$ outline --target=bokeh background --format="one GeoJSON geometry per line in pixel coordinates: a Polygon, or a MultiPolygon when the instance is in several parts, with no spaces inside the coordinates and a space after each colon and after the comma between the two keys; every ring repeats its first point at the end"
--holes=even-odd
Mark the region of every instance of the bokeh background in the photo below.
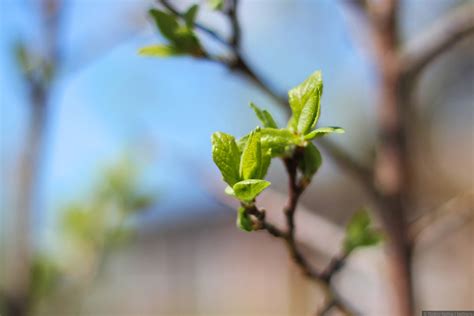
{"type": "MultiPolygon", "coordinates": [[[[217,130],[241,136],[259,123],[247,103],[251,101],[271,111],[278,122],[285,122],[285,112],[250,80],[218,64],[189,57],[147,58],[137,55],[139,47],[163,41],[146,14],[155,2],[138,0],[63,0],[54,40],[49,37],[44,21],[44,1],[0,0],[0,141],[1,145],[0,270],[1,295],[18,279],[17,244],[24,237],[32,241],[31,315],[309,315],[322,299],[318,289],[307,283],[288,257],[284,245],[263,233],[249,234],[236,230],[234,209],[223,196],[224,185],[211,159],[210,135],[217,130]],[[43,129],[30,131],[37,114],[33,109],[32,85],[46,56],[50,56],[51,42],[56,42],[54,58],[46,60],[55,71],[52,82],[45,88],[47,109],[41,113],[43,129]],[[18,206],[25,202],[31,211],[31,218],[18,219],[18,206]],[[32,170],[24,170],[25,152],[36,159],[32,170]],[[15,228],[21,219],[31,224],[26,236],[15,228]],[[38,151],[29,151],[31,135],[37,135],[38,151]],[[22,187],[22,177],[32,175],[32,188],[22,187]],[[26,66],[20,62],[26,52],[30,58],[26,66]]],[[[423,76],[417,91],[417,149],[413,154],[417,163],[416,174],[419,194],[417,216],[451,202],[455,210],[450,220],[443,219],[422,237],[415,263],[418,309],[474,309],[474,267],[472,210],[473,162],[474,43],[471,36],[438,59],[423,76]]],[[[328,136],[363,162],[371,163],[374,151],[376,82],[365,47],[357,41],[356,23],[339,0],[242,0],[239,9],[242,32],[242,51],[247,60],[270,85],[283,94],[319,68],[324,77],[321,125],[343,125],[347,134],[328,136]]],[[[371,203],[360,185],[335,166],[323,151],[323,166],[302,201],[302,220],[315,225],[302,227],[302,237],[314,246],[306,250],[316,264],[323,266],[338,249],[345,223],[356,210],[371,203]]],[[[346,300],[357,303],[365,315],[391,315],[382,246],[358,251],[336,282],[346,300]]],[[[403,40],[409,40],[451,8],[469,1],[441,0],[401,0],[400,24],[403,40]]],[[[273,163],[269,177],[273,187],[263,198],[269,209],[282,206],[286,183],[282,164],[273,163]]],[[[198,19],[227,35],[230,31],[222,16],[201,1],[198,19]]],[[[224,50],[210,38],[202,36],[203,45],[216,52],[224,50]]],[[[182,0],[174,2],[182,9],[195,2],[182,0]]]]}

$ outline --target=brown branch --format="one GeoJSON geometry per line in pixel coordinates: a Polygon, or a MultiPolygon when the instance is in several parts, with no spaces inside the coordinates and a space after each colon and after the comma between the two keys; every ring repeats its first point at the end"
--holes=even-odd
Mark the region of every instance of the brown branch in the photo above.
{"type": "Polygon", "coordinates": [[[335,290],[331,288],[331,282],[332,278],[344,265],[349,253],[345,253],[332,259],[327,267],[321,272],[312,266],[305,257],[297,245],[296,238],[295,214],[299,199],[306,187],[306,182],[298,181],[298,162],[301,157],[302,152],[297,148],[292,156],[283,160],[288,176],[289,197],[286,205],[283,210],[285,215],[287,227],[287,232],[283,231],[266,221],[264,210],[260,210],[253,204],[250,206],[244,204],[247,214],[254,216],[257,220],[256,225],[257,229],[267,230],[273,236],[283,239],[286,243],[288,250],[293,261],[307,278],[324,286],[324,290],[330,301],[329,306],[323,310],[329,310],[335,306],[346,315],[352,315],[350,308],[337,297],[335,290]]]}
{"type": "Polygon", "coordinates": [[[324,307],[315,314],[318,316],[323,316],[328,315],[330,311],[334,308],[336,308],[340,311],[342,315],[350,316],[358,314],[354,312],[353,308],[349,307],[349,305],[339,297],[338,296],[333,294],[328,301],[324,307]]]}
{"type": "Polygon", "coordinates": [[[348,257],[350,253],[344,251],[341,255],[337,256],[334,257],[330,262],[326,268],[320,275],[320,277],[328,283],[331,282],[333,276],[338,272],[344,267],[348,257]]]}
{"type": "Polygon", "coordinates": [[[443,17],[432,26],[422,33],[417,36],[406,44],[405,48],[401,51],[400,56],[403,73],[411,76],[415,76],[421,72],[427,65],[451,47],[469,35],[474,34],[474,5],[471,1],[471,3],[457,7],[443,17]]]}
{"type": "MultiPolygon", "coordinates": [[[[33,203],[37,194],[37,184],[45,149],[44,140],[48,122],[48,108],[52,91],[52,81],[60,61],[58,37],[62,9],[60,0],[43,0],[38,8],[43,30],[43,36],[42,41],[47,49],[41,63],[29,72],[23,69],[23,79],[28,90],[29,112],[29,119],[24,143],[19,161],[19,180],[16,195],[15,211],[11,223],[15,234],[12,238],[12,248],[7,261],[8,277],[4,296],[5,311],[8,315],[23,316],[30,312],[32,302],[31,291],[32,282],[30,272],[34,254],[34,238],[32,226],[32,219],[34,214],[33,203]]],[[[26,59],[32,58],[32,52],[25,48],[26,59]]]]}
{"type": "Polygon", "coordinates": [[[258,221],[257,226],[258,229],[267,230],[271,235],[275,237],[285,239],[285,241],[288,237],[288,234],[274,225],[270,223],[266,220],[266,214],[264,210],[260,210],[254,205],[251,207],[246,207],[246,210],[247,214],[254,216],[258,221]]]}
{"type": "Polygon", "coordinates": [[[289,182],[288,181],[289,193],[289,198],[287,204],[284,209],[284,212],[286,219],[288,234],[286,241],[288,249],[294,261],[301,269],[304,275],[305,275],[311,279],[320,279],[319,273],[313,268],[310,265],[298,248],[295,238],[296,229],[295,228],[294,217],[297,205],[300,197],[304,189],[297,181],[297,168],[299,151],[295,150],[293,157],[284,159],[285,168],[288,174],[289,182]]]}
{"type": "Polygon", "coordinates": [[[237,14],[238,0],[231,0],[232,3],[227,14],[231,23],[232,35],[231,39],[229,43],[231,47],[232,47],[237,51],[241,50],[240,49],[241,35],[241,30],[240,25],[237,14]]]}

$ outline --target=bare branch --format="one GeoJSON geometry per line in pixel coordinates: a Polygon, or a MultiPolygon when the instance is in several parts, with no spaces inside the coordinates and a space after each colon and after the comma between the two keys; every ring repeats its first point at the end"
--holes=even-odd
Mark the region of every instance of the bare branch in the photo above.
{"type": "Polygon", "coordinates": [[[473,218],[474,192],[472,189],[471,191],[462,193],[450,199],[436,208],[422,215],[414,221],[413,221],[409,227],[409,235],[412,242],[416,242],[418,239],[426,230],[439,222],[443,222],[447,217],[454,219],[454,215],[462,219],[462,222],[467,222],[469,218],[473,218]]]}
{"type": "Polygon", "coordinates": [[[304,189],[297,181],[297,165],[298,163],[297,156],[300,152],[296,149],[293,157],[284,159],[285,168],[288,174],[289,182],[288,181],[289,191],[289,198],[287,204],[284,209],[288,231],[288,235],[286,240],[289,251],[294,261],[301,269],[306,276],[312,279],[320,279],[319,273],[313,268],[309,264],[299,249],[296,242],[295,235],[296,228],[294,221],[294,216],[299,199],[304,189]]]}
{"type": "Polygon", "coordinates": [[[474,3],[470,2],[469,4],[459,6],[458,8],[454,9],[421,34],[420,34],[406,44],[400,55],[401,61],[401,66],[404,73],[413,76],[418,74],[431,62],[448,49],[457,43],[461,40],[474,32],[474,3]]]}
{"type": "Polygon", "coordinates": [[[237,51],[240,49],[241,31],[239,21],[237,15],[238,0],[232,0],[232,4],[228,12],[228,16],[231,23],[232,33],[232,37],[230,41],[230,45],[237,51]]]}

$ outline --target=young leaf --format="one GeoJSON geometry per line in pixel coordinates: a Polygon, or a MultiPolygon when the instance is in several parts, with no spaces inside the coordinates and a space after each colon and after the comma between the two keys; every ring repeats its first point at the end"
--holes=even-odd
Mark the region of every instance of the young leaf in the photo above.
{"type": "Polygon", "coordinates": [[[316,128],[318,129],[312,131],[304,136],[304,139],[307,140],[311,140],[315,138],[321,137],[327,134],[334,133],[341,133],[339,134],[345,133],[345,130],[343,128],[339,127],[323,127],[319,128],[316,128]]]}
{"type": "Polygon", "coordinates": [[[247,232],[251,232],[253,229],[253,227],[252,222],[250,217],[246,212],[245,208],[241,207],[238,210],[237,219],[236,224],[238,228],[242,230],[247,232]]]}
{"type": "Polygon", "coordinates": [[[273,157],[275,157],[284,154],[288,148],[296,144],[297,144],[298,140],[294,134],[293,134],[287,129],[263,128],[261,131],[261,142],[263,150],[271,149],[271,153],[273,157]]]}
{"type": "Polygon", "coordinates": [[[346,252],[350,252],[359,247],[370,246],[374,245],[381,241],[382,237],[380,233],[375,230],[371,227],[371,220],[367,211],[362,210],[356,213],[355,213],[347,226],[346,231],[346,236],[344,242],[344,247],[346,252]]]}
{"type": "Polygon", "coordinates": [[[235,195],[239,200],[249,202],[253,200],[265,189],[270,185],[270,182],[264,180],[254,179],[248,179],[250,180],[245,180],[238,182],[233,186],[233,190],[235,195]]]}
{"type": "Polygon", "coordinates": [[[272,155],[272,150],[270,149],[266,149],[265,151],[262,145],[262,159],[261,168],[259,174],[259,179],[264,179],[270,166],[272,155]]]}
{"type": "Polygon", "coordinates": [[[179,53],[174,47],[167,45],[151,45],[149,46],[143,47],[139,49],[138,53],[143,56],[162,57],[166,57],[179,54],[179,53]]]}
{"type": "Polygon", "coordinates": [[[235,194],[233,188],[231,186],[227,186],[224,191],[227,195],[232,196],[236,197],[235,196],[235,194]]]}
{"type": "Polygon", "coordinates": [[[320,71],[317,71],[312,74],[302,83],[289,91],[289,103],[293,114],[288,127],[293,130],[303,134],[307,132],[310,128],[315,126],[319,118],[320,112],[320,100],[323,89],[322,76],[320,71]]]}
{"type": "Polygon", "coordinates": [[[311,95],[307,100],[302,109],[299,118],[297,125],[297,131],[301,134],[303,135],[307,133],[311,128],[315,119],[317,112],[320,109],[317,105],[317,96],[315,95],[311,95]]]}
{"type": "Polygon", "coordinates": [[[320,167],[322,163],[322,158],[320,153],[318,149],[311,143],[310,143],[304,148],[303,157],[299,162],[299,166],[298,166],[305,178],[311,179],[316,172],[317,172],[320,167]]]}
{"type": "Polygon", "coordinates": [[[236,144],[233,136],[221,132],[217,132],[212,135],[211,139],[212,147],[212,154],[213,160],[221,172],[222,175],[225,182],[232,186],[240,180],[239,173],[240,157],[240,153],[236,144]]]}
{"type": "Polygon", "coordinates": [[[207,1],[212,10],[222,10],[224,5],[224,0],[209,0],[207,1]]]}
{"type": "Polygon", "coordinates": [[[269,112],[265,110],[262,110],[255,105],[255,104],[251,102],[250,105],[255,112],[258,118],[261,122],[263,125],[263,127],[270,128],[277,128],[277,125],[273,118],[269,112]]]}
{"type": "Polygon", "coordinates": [[[198,39],[192,30],[184,26],[182,26],[176,30],[174,39],[172,41],[175,47],[181,52],[189,54],[195,56],[202,56],[203,52],[200,43],[198,39]]]}
{"type": "Polygon", "coordinates": [[[249,134],[248,138],[242,153],[240,164],[240,178],[245,180],[250,179],[256,179],[260,176],[262,159],[262,154],[260,137],[260,129],[257,129],[249,134]]]}
{"type": "Polygon", "coordinates": [[[197,15],[198,9],[199,8],[197,4],[193,4],[184,14],[183,17],[187,27],[191,29],[193,28],[195,20],[197,15]]]}
{"type": "Polygon", "coordinates": [[[157,9],[150,9],[149,13],[153,18],[158,28],[163,36],[172,42],[175,38],[175,33],[179,26],[176,15],[170,14],[157,9]]]}

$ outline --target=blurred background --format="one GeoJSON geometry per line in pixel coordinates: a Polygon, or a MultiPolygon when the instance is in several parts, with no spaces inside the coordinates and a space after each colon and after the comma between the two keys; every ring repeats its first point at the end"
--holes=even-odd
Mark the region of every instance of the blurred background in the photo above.
{"type": "MultiPolygon", "coordinates": [[[[146,14],[157,3],[143,0],[78,0],[56,1],[0,0],[0,150],[1,154],[0,213],[0,294],[5,311],[9,295],[28,283],[30,315],[310,315],[323,298],[316,287],[306,282],[292,263],[283,244],[264,233],[243,233],[235,227],[235,210],[222,194],[225,186],[211,158],[210,134],[217,130],[241,136],[259,124],[247,103],[251,101],[269,110],[280,124],[286,122],[284,110],[249,80],[219,64],[190,57],[148,58],[137,56],[139,47],[164,41],[146,14]]],[[[417,309],[474,309],[474,237],[472,192],[474,169],[474,66],[474,44],[471,36],[435,61],[421,79],[416,94],[416,149],[412,154],[416,164],[417,208],[412,217],[447,205],[455,210],[449,220],[443,219],[422,235],[414,262],[417,309]]],[[[340,0],[242,0],[238,11],[242,29],[242,53],[263,78],[282,95],[318,68],[324,75],[321,126],[336,125],[345,127],[345,135],[328,136],[364,163],[374,162],[376,82],[369,57],[355,35],[355,21],[340,0]]],[[[301,227],[301,236],[314,246],[305,250],[317,266],[323,266],[338,249],[347,220],[359,207],[372,205],[364,189],[323,153],[323,166],[302,200],[301,220],[315,225],[301,227]]],[[[335,281],[342,295],[365,315],[390,315],[385,263],[381,247],[359,250],[335,281]]],[[[409,40],[452,8],[469,1],[446,0],[401,0],[400,22],[402,41],[409,40]]],[[[269,172],[273,188],[262,197],[269,213],[283,205],[287,180],[281,163],[275,162],[269,172]]],[[[229,26],[219,12],[212,11],[206,2],[201,2],[197,19],[229,35],[229,26]]],[[[202,44],[217,53],[223,49],[210,38],[202,36],[202,44]]],[[[180,8],[186,8],[197,1],[173,1],[180,8]]]]}

